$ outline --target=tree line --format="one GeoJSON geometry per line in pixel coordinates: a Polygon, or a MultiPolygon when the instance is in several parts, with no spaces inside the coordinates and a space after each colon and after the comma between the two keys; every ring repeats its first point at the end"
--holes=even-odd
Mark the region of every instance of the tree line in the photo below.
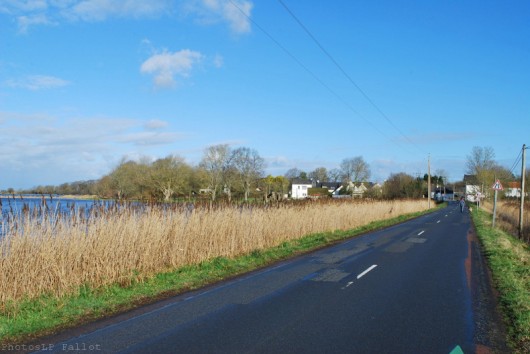
{"type": "MultiPolygon", "coordinates": [[[[10,194],[22,193],[73,195],[94,195],[98,197],[121,200],[169,201],[179,198],[207,198],[213,201],[222,198],[230,201],[235,197],[246,201],[252,198],[266,198],[273,193],[288,194],[293,178],[311,179],[315,181],[343,183],[354,182],[368,182],[371,176],[370,165],[360,156],[343,159],[338,168],[328,170],[322,166],[308,172],[293,167],[281,176],[265,175],[266,162],[256,150],[246,147],[232,148],[226,144],[212,145],[204,150],[200,163],[195,166],[190,165],[180,156],[172,155],[152,161],[146,158],[136,161],[123,158],[112,171],[98,180],[80,181],[53,186],[40,186],[27,190],[16,191],[12,188],[1,192],[10,194]]],[[[493,149],[489,147],[474,147],[467,157],[466,173],[475,175],[480,182],[487,185],[496,178],[506,181],[516,178],[512,173],[495,162],[493,149]]],[[[426,197],[428,188],[427,181],[429,176],[413,176],[404,172],[390,174],[379,193],[367,193],[370,197],[393,198],[417,198],[426,197]]],[[[445,171],[437,170],[436,174],[431,176],[431,183],[435,186],[442,186],[448,183],[445,171]]],[[[463,189],[463,181],[450,184],[463,189]]],[[[344,193],[350,193],[344,188],[344,193]]]]}
{"type": "Polygon", "coordinates": [[[94,195],[98,197],[121,200],[169,201],[179,198],[208,198],[214,201],[221,197],[231,201],[234,195],[246,201],[250,198],[266,197],[274,193],[283,195],[288,194],[292,178],[312,178],[321,182],[350,180],[359,181],[367,181],[370,176],[369,166],[362,157],[344,159],[341,164],[341,168],[328,171],[324,166],[307,173],[296,168],[291,169],[284,175],[277,176],[265,175],[266,162],[256,150],[248,147],[231,148],[228,144],[211,145],[204,150],[200,163],[195,166],[190,165],[180,156],[172,155],[152,161],[147,158],[143,158],[137,161],[123,158],[111,172],[97,180],[72,182],[54,186],[38,186],[32,189],[15,191],[11,188],[2,192],[10,194],[18,193],[76,195],[94,195]]]}

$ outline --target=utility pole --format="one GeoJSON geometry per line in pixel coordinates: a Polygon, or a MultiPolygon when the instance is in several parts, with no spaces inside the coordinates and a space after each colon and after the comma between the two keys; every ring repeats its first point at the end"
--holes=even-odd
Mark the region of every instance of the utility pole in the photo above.
{"type": "Polygon", "coordinates": [[[527,145],[523,144],[523,152],[521,166],[521,207],[519,210],[519,238],[522,239],[523,237],[523,221],[524,199],[524,184],[526,168],[525,166],[526,146],[527,145]]]}
{"type": "Polygon", "coordinates": [[[496,212],[497,206],[497,202],[498,188],[496,188],[497,180],[496,175],[494,175],[494,180],[496,181],[494,185],[494,198],[493,215],[492,224],[492,228],[495,228],[496,212]]]}
{"type": "Polygon", "coordinates": [[[431,208],[431,154],[429,154],[429,158],[427,164],[427,199],[429,202],[428,207],[431,208]]]}

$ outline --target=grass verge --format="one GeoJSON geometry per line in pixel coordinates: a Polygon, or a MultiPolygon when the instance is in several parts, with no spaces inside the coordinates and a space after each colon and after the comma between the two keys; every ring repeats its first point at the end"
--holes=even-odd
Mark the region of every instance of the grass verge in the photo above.
{"type": "Polygon", "coordinates": [[[500,304],[508,329],[508,341],[517,353],[530,353],[530,250],[528,245],[501,230],[491,228],[491,215],[485,211],[475,209],[472,214],[474,224],[479,238],[481,242],[492,273],[495,286],[499,293],[500,304]]]}
{"type": "Polygon", "coordinates": [[[28,343],[40,337],[53,334],[61,330],[115,314],[174,295],[198,288],[263,267],[272,263],[326,246],[336,242],[396,224],[432,211],[432,210],[404,215],[391,219],[376,221],[364,226],[351,230],[312,234],[297,240],[283,242],[279,245],[270,249],[255,251],[233,259],[220,257],[194,265],[186,266],[170,272],[162,273],[141,282],[132,273],[131,280],[128,286],[113,285],[94,289],[87,286],[81,286],[76,294],[62,297],[43,296],[30,300],[24,300],[15,304],[9,304],[0,309],[0,344],[4,345],[9,344],[28,343]]]}

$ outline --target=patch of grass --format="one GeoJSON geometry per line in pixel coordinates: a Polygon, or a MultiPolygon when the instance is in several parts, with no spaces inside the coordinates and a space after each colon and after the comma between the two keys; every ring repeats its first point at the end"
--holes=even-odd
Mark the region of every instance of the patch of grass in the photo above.
{"type": "Polygon", "coordinates": [[[314,233],[298,239],[281,242],[278,246],[266,249],[258,249],[234,258],[218,257],[193,265],[184,266],[172,271],[160,273],[146,279],[140,279],[133,273],[130,279],[121,285],[117,284],[93,288],[86,284],[82,285],[75,294],[58,297],[53,295],[44,295],[31,299],[26,299],[0,309],[0,343],[5,344],[27,343],[39,337],[55,333],[63,329],[115,314],[174,295],[198,288],[263,267],[282,260],[323,247],[327,245],[371,231],[383,228],[424,214],[431,211],[422,211],[408,214],[380,221],[376,221],[351,230],[314,233]]]}
{"type": "Polygon", "coordinates": [[[530,250],[528,245],[505,232],[491,227],[491,214],[481,210],[474,210],[472,215],[478,236],[481,242],[491,270],[493,275],[494,282],[499,294],[500,305],[506,321],[509,336],[508,341],[517,353],[530,353],[530,250]]]}

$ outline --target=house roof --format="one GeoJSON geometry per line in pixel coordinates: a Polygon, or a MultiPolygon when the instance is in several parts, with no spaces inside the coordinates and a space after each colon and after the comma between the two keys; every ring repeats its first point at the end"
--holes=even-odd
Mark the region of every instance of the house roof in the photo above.
{"type": "Polygon", "coordinates": [[[435,193],[442,193],[449,194],[453,194],[453,189],[448,187],[438,187],[440,188],[435,188],[435,193]]]}
{"type": "Polygon", "coordinates": [[[352,185],[356,187],[360,187],[362,185],[367,188],[371,188],[375,186],[377,184],[373,182],[350,182],[349,185],[352,185]]]}
{"type": "Polygon", "coordinates": [[[339,187],[340,187],[341,183],[339,182],[322,182],[317,184],[317,187],[324,188],[326,188],[331,189],[331,188],[335,189],[339,187]]]}
{"type": "Polygon", "coordinates": [[[476,175],[464,175],[464,183],[467,185],[479,185],[479,183],[476,175]]]}
{"type": "Polygon", "coordinates": [[[295,178],[292,180],[292,184],[303,185],[312,185],[312,180],[308,179],[295,178]]]}
{"type": "Polygon", "coordinates": [[[508,182],[507,185],[508,183],[508,188],[520,189],[521,187],[521,183],[516,181],[512,181],[514,182],[508,182]]]}

